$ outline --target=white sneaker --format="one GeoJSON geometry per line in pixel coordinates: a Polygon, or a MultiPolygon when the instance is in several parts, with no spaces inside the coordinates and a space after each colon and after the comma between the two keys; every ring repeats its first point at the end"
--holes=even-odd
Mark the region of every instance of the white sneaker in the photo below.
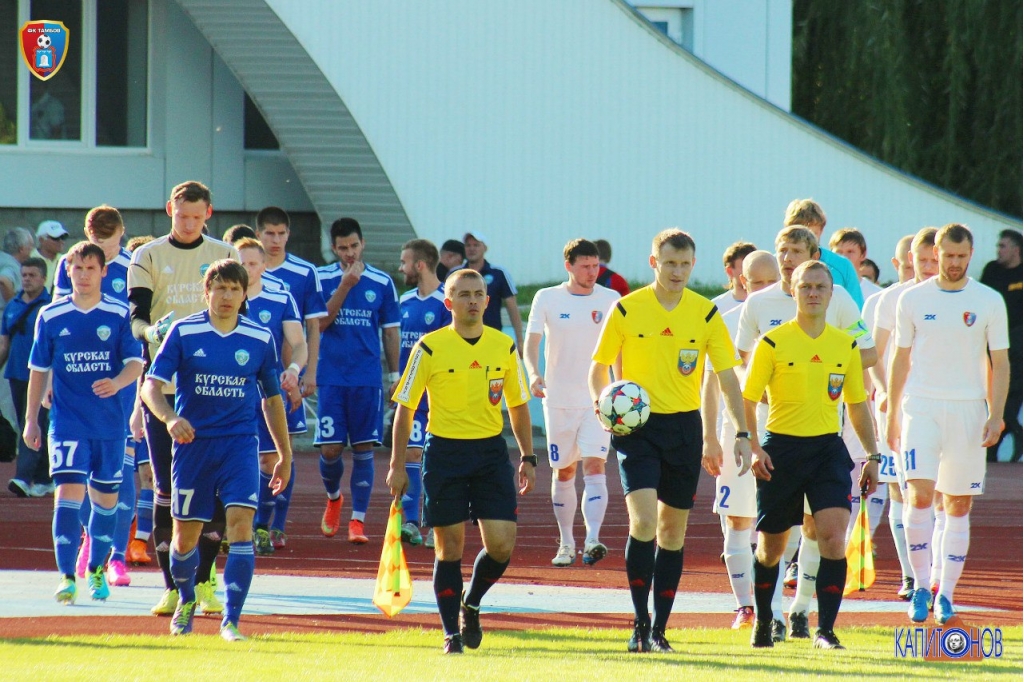
{"type": "Polygon", "coordinates": [[[40,483],[36,483],[31,486],[28,494],[31,497],[44,497],[54,493],[55,487],[53,483],[48,484],[40,483]]]}
{"type": "Polygon", "coordinates": [[[427,548],[433,549],[435,545],[434,534],[434,529],[431,527],[428,532],[424,539],[423,545],[427,548]]]}
{"type": "Polygon", "coordinates": [[[567,545],[560,545],[557,554],[551,561],[552,565],[560,567],[566,567],[570,566],[574,563],[576,555],[575,547],[567,545]]]}
{"type": "Polygon", "coordinates": [[[588,540],[585,544],[583,554],[583,563],[588,566],[596,563],[605,557],[608,551],[606,546],[598,541],[594,541],[588,540]]]}

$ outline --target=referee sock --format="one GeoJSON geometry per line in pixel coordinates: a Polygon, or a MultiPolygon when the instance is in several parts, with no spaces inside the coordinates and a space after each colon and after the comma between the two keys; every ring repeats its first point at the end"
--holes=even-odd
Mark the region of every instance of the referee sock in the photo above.
{"type": "Polygon", "coordinates": [[[648,609],[648,603],[653,575],[655,570],[655,540],[640,541],[630,535],[627,540],[625,551],[625,558],[627,578],[636,617],[642,623],[650,623],[650,615],[648,609]]]}
{"type": "Polygon", "coordinates": [[[751,528],[742,530],[726,528],[724,547],[725,562],[732,590],[737,602],[737,607],[752,606],[752,585],[751,570],[753,558],[753,553],[750,546],[751,528]]]}
{"type": "Polygon", "coordinates": [[[818,629],[823,630],[832,630],[834,626],[842,601],[847,571],[847,560],[844,556],[842,559],[833,559],[821,558],[819,568],[817,572],[818,598],[818,629]]]}
{"type": "Polygon", "coordinates": [[[406,493],[402,496],[402,504],[405,521],[419,525],[422,490],[422,467],[420,462],[407,462],[405,468],[408,479],[408,485],[406,493]]]}
{"type": "Polygon", "coordinates": [[[136,527],[135,538],[144,541],[148,541],[152,533],[153,527],[154,491],[150,488],[143,488],[138,490],[138,497],[136,507],[136,527]]]}
{"type": "Polygon", "coordinates": [[[284,491],[273,498],[274,508],[273,519],[271,523],[271,529],[284,532],[296,479],[296,472],[294,458],[291,467],[289,482],[284,491]]]}
{"type": "Polygon", "coordinates": [[[683,567],[684,549],[668,550],[658,546],[656,551],[653,581],[653,628],[662,631],[666,628],[680,581],[683,567]]]}
{"type": "Polygon", "coordinates": [[[134,454],[125,453],[122,474],[122,480],[118,492],[116,520],[111,550],[111,560],[118,560],[123,562],[130,538],[129,537],[132,520],[134,516],[134,506],[136,495],[136,490],[134,472],[134,454]]]}
{"type": "Polygon", "coordinates": [[[870,496],[868,502],[869,529],[872,539],[880,523],[886,504],[889,497],[888,484],[879,484],[877,491],[870,496]]]}
{"type": "Polygon", "coordinates": [[[929,587],[939,584],[943,569],[943,562],[942,541],[943,535],[947,521],[947,515],[944,510],[934,510],[935,521],[932,532],[931,541],[931,561],[929,579],[929,587]]]}
{"type": "Polygon", "coordinates": [[[200,560],[198,548],[194,547],[184,555],[172,550],[170,554],[170,569],[179,597],[179,603],[195,602],[195,585],[197,574],[197,568],[200,560]]]}
{"type": "Polygon", "coordinates": [[[773,595],[778,584],[782,582],[782,575],[780,569],[780,564],[777,563],[773,566],[766,566],[759,562],[755,555],[753,566],[753,584],[756,618],[761,621],[770,621],[774,616],[772,608],[773,595]]]}
{"type": "Polygon", "coordinates": [[[821,559],[818,542],[803,536],[797,563],[799,568],[796,594],[790,608],[790,614],[797,613],[807,613],[816,590],[816,583],[821,559]]]}
{"type": "Polygon", "coordinates": [[[254,527],[266,529],[268,528],[275,509],[275,503],[273,493],[269,486],[271,482],[271,475],[260,471],[259,476],[259,480],[258,503],[254,518],[254,527]]]}
{"type": "Polygon", "coordinates": [[[954,590],[962,573],[970,541],[970,527],[969,514],[961,517],[949,515],[946,518],[941,547],[941,563],[942,569],[938,592],[952,603],[954,590]]]}
{"type": "Polygon", "coordinates": [[[71,577],[75,576],[77,554],[80,548],[81,534],[79,515],[80,505],[89,503],[57,498],[55,504],[52,525],[53,544],[57,567],[61,574],[71,577]]]}
{"type": "Polygon", "coordinates": [[[551,484],[551,496],[554,513],[560,535],[559,545],[565,545],[575,548],[573,529],[577,499],[577,493],[574,479],[563,481],[558,479],[557,472],[553,472],[551,484]]]}
{"type": "Polygon", "coordinates": [[[226,597],[224,622],[229,622],[237,626],[244,603],[251,585],[255,567],[254,547],[251,541],[231,542],[223,576],[226,597]]]}
{"type": "Polygon", "coordinates": [[[108,508],[92,502],[92,513],[88,533],[91,541],[88,568],[90,573],[103,566],[111,547],[117,522],[117,505],[108,508]]]}
{"type": "Polygon", "coordinates": [[[929,571],[931,563],[932,511],[931,507],[918,508],[911,504],[905,504],[905,532],[909,559],[916,589],[929,589],[929,571]]]}
{"type": "Polygon", "coordinates": [[[459,622],[461,594],[463,587],[463,580],[461,570],[461,560],[445,561],[435,558],[433,581],[435,596],[445,636],[459,634],[459,622]]]}
{"type": "Polygon", "coordinates": [[[353,508],[353,518],[363,519],[368,508],[374,480],[374,459],[372,450],[365,452],[353,452],[352,474],[350,480],[350,486],[353,508]]]}
{"type": "Polygon", "coordinates": [[[586,530],[586,540],[598,541],[608,503],[607,479],[605,474],[584,475],[584,487],[583,500],[581,508],[586,530]]]}
{"type": "Polygon", "coordinates": [[[319,462],[320,474],[329,499],[336,500],[340,496],[341,482],[344,470],[344,464],[341,456],[332,461],[327,461],[321,454],[319,462]]]}
{"type": "Polygon", "coordinates": [[[483,597],[490,588],[502,577],[510,562],[498,562],[488,555],[485,549],[482,549],[475,560],[473,572],[471,578],[470,587],[465,596],[465,602],[468,606],[479,607],[483,597]]]}
{"type": "Polygon", "coordinates": [[[903,519],[904,503],[891,499],[889,510],[889,526],[896,550],[901,569],[902,576],[907,577],[912,575],[912,570],[909,560],[905,529],[903,519]]]}

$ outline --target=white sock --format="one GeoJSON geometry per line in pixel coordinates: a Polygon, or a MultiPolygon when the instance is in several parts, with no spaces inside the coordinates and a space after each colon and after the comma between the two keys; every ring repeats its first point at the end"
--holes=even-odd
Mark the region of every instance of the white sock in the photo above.
{"type": "Polygon", "coordinates": [[[872,539],[873,538],[882,518],[886,502],[889,498],[888,484],[880,484],[876,492],[871,495],[868,502],[869,528],[872,539]]]}
{"type": "Polygon", "coordinates": [[[942,540],[944,530],[946,525],[947,517],[945,512],[936,509],[934,512],[935,520],[930,543],[931,551],[931,561],[929,579],[929,588],[933,585],[938,585],[943,571],[943,563],[942,540]]]}
{"type": "Polygon", "coordinates": [[[790,607],[790,614],[809,612],[811,602],[814,596],[817,572],[820,562],[820,553],[817,541],[803,536],[801,543],[798,561],[799,572],[796,593],[794,600],[790,607]]]}
{"type": "Polygon", "coordinates": [[[727,521],[727,515],[721,512],[718,514],[722,533],[724,539],[727,535],[728,528],[727,521]]]}
{"type": "Polygon", "coordinates": [[[954,590],[962,573],[970,541],[970,528],[969,514],[961,517],[947,516],[941,544],[941,563],[942,569],[938,592],[952,603],[954,590]]]}
{"type": "Polygon", "coordinates": [[[894,500],[890,500],[889,517],[889,525],[901,568],[902,576],[906,577],[912,576],[912,572],[909,560],[907,543],[903,519],[903,513],[904,503],[894,500]]]}
{"type": "Polygon", "coordinates": [[[779,568],[778,577],[774,594],[773,595],[771,604],[772,608],[772,616],[773,620],[781,620],[785,622],[784,617],[783,600],[784,596],[783,592],[785,575],[785,562],[781,560],[779,568]]]}
{"type": "Polygon", "coordinates": [[[753,606],[752,580],[753,560],[753,553],[750,545],[751,529],[740,530],[727,528],[724,542],[725,562],[733,592],[736,598],[738,607],[753,606]]]}
{"type": "Polygon", "coordinates": [[[577,494],[574,480],[560,481],[555,473],[552,478],[551,489],[551,495],[554,513],[560,534],[560,545],[567,545],[571,547],[576,547],[573,535],[573,525],[577,501],[577,494]]]}
{"type": "Polygon", "coordinates": [[[917,508],[910,504],[905,504],[904,509],[905,516],[904,520],[906,541],[908,548],[908,555],[912,574],[915,580],[915,589],[929,589],[929,573],[931,562],[931,540],[933,523],[931,507],[917,508]]]}
{"type": "Polygon", "coordinates": [[[584,475],[584,495],[581,508],[586,530],[586,539],[595,542],[599,541],[599,537],[608,503],[608,492],[605,474],[584,475]]]}
{"type": "Polygon", "coordinates": [[[786,547],[784,551],[784,561],[781,567],[780,571],[784,573],[786,566],[793,561],[794,557],[799,549],[802,535],[801,530],[802,526],[799,525],[791,527],[786,547]]]}

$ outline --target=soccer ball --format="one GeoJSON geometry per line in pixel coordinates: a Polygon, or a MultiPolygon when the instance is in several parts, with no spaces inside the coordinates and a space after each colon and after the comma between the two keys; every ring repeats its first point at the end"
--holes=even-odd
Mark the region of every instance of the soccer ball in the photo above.
{"type": "Polygon", "coordinates": [[[623,380],[613,382],[602,391],[598,401],[598,414],[603,425],[617,435],[628,435],[642,427],[647,421],[651,412],[649,396],[644,388],[634,382],[623,380]]]}
{"type": "Polygon", "coordinates": [[[37,46],[44,49],[50,47],[51,43],[51,39],[47,34],[43,34],[37,37],[37,46]]]}

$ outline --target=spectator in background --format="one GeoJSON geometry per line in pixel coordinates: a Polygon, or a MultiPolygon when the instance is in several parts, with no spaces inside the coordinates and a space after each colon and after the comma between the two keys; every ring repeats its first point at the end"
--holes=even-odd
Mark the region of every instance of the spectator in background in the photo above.
{"type": "Polygon", "coordinates": [[[874,284],[878,285],[879,283],[880,271],[878,265],[870,259],[866,258],[861,262],[858,271],[863,280],[867,280],[874,284]]]}
{"type": "Polygon", "coordinates": [[[47,270],[45,285],[46,289],[52,291],[58,262],[66,244],[66,240],[69,234],[62,224],[55,220],[46,220],[39,223],[36,233],[36,249],[31,252],[31,256],[41,258],[46,262],[47,270]]]}
{"type": "MultiPolygon", "coordinates": [[[[882,289],[875,283],[867,280],[860,276],[860,268],[867,256],[867,246],[865,236],[856,228],[843,228],[832,235],[829,241],[829,249],[834,253],[844,257],[851,262],[859,277],[859,287],[864,301],[873,293],[878,293],[882,289]]],[[[863,300],[859,305],[863,309],[863,300]]]]}
{"type": "MultiPolygon", "coordinates": [[[[818,245],[822,244],[822,235],[827,219],[822,207],[811,199],[794,199],[786,209],[783,228],[796,225],[808,228],[816,238],[818,245]]],[[[860,278],[852,263],[844,257],[829,250],[820,249],[820,260],[828,266],[833,276],[834,284],[842,286],[854,300],[859,310],[863,308],[864,298],[859,284],[860,278]]]]}
{"type": "Polygon", "coordinates": [[[0,310],[14,297],[19,288],[21,280],[20,267],[22,262],[29,258],[35,245],[34,237],[28,229],[21,227],[15,227],[8,231],[4,237],[3,244],[3,250],[0,254],[0,296],[2,303],[0,310]]]}
{"type": "Polygon", "coordinates": [[[244,238],[258,239],[255,230],[250,226],[243,224],[236,224],[226,230],[222,238],[225,242],[233,245],[237,242],[244,238]]]}
{"type": "Polygon", "coordinates": [[[484,257],[487,251],[487,239],[483,233],[476,231],[465,233],[463,240],[465,247],[467,262],[465,266],[480,272],[487,286],[487,294],[489,298],[484,312],[483,325],[502,331],[501,305],[506,308],[514,334],[517,347],[521,356],[523,345],[523,328],[521,316],[516,298],[517,291],[510,275],[503,267],[490,264],[484,257]]]}
{"type": "Polygon", "coordinates": [[[439,281],[443,282],[449,273],[455,270],[466,266],[466,249],[462,242],[453,239],[449,239],[443,243],[439,251],[439,261],[436,270],[439,281]]]}
{"type": "Polygon", "coordinates": [[[1006,428],[997,443],[987,450],[987,461],[997,461],[997,452],[1000,444],[1007,434],[1012,434],[1014,442],[1012,461],[1020,461],[1022,457],[1022,427],[1018,417],[1022,402],[1022,371],[1024,363],[1022,356],[1022,316],[1024,281],[1024,269],[1022,265],[1022,232],[1011,229],[1001,231],[997,247],[997,258],[985,265],[981,278],[982,283],[994,289],[1001,294],[1007,307],[1009,342],[1010,386],[1003,417],[1006,428]]]}
{"type": "Polygon", "coordinates": [[[610,243],[606,240],[602,239],[594,240],[599,252],[599,259],[601,266],[596,283],[616,291],[622,296],[626,295],[631,292],[628,283],[622,276],[608,268],[608,264],[612,256],[612,251],[610,243]]]}

